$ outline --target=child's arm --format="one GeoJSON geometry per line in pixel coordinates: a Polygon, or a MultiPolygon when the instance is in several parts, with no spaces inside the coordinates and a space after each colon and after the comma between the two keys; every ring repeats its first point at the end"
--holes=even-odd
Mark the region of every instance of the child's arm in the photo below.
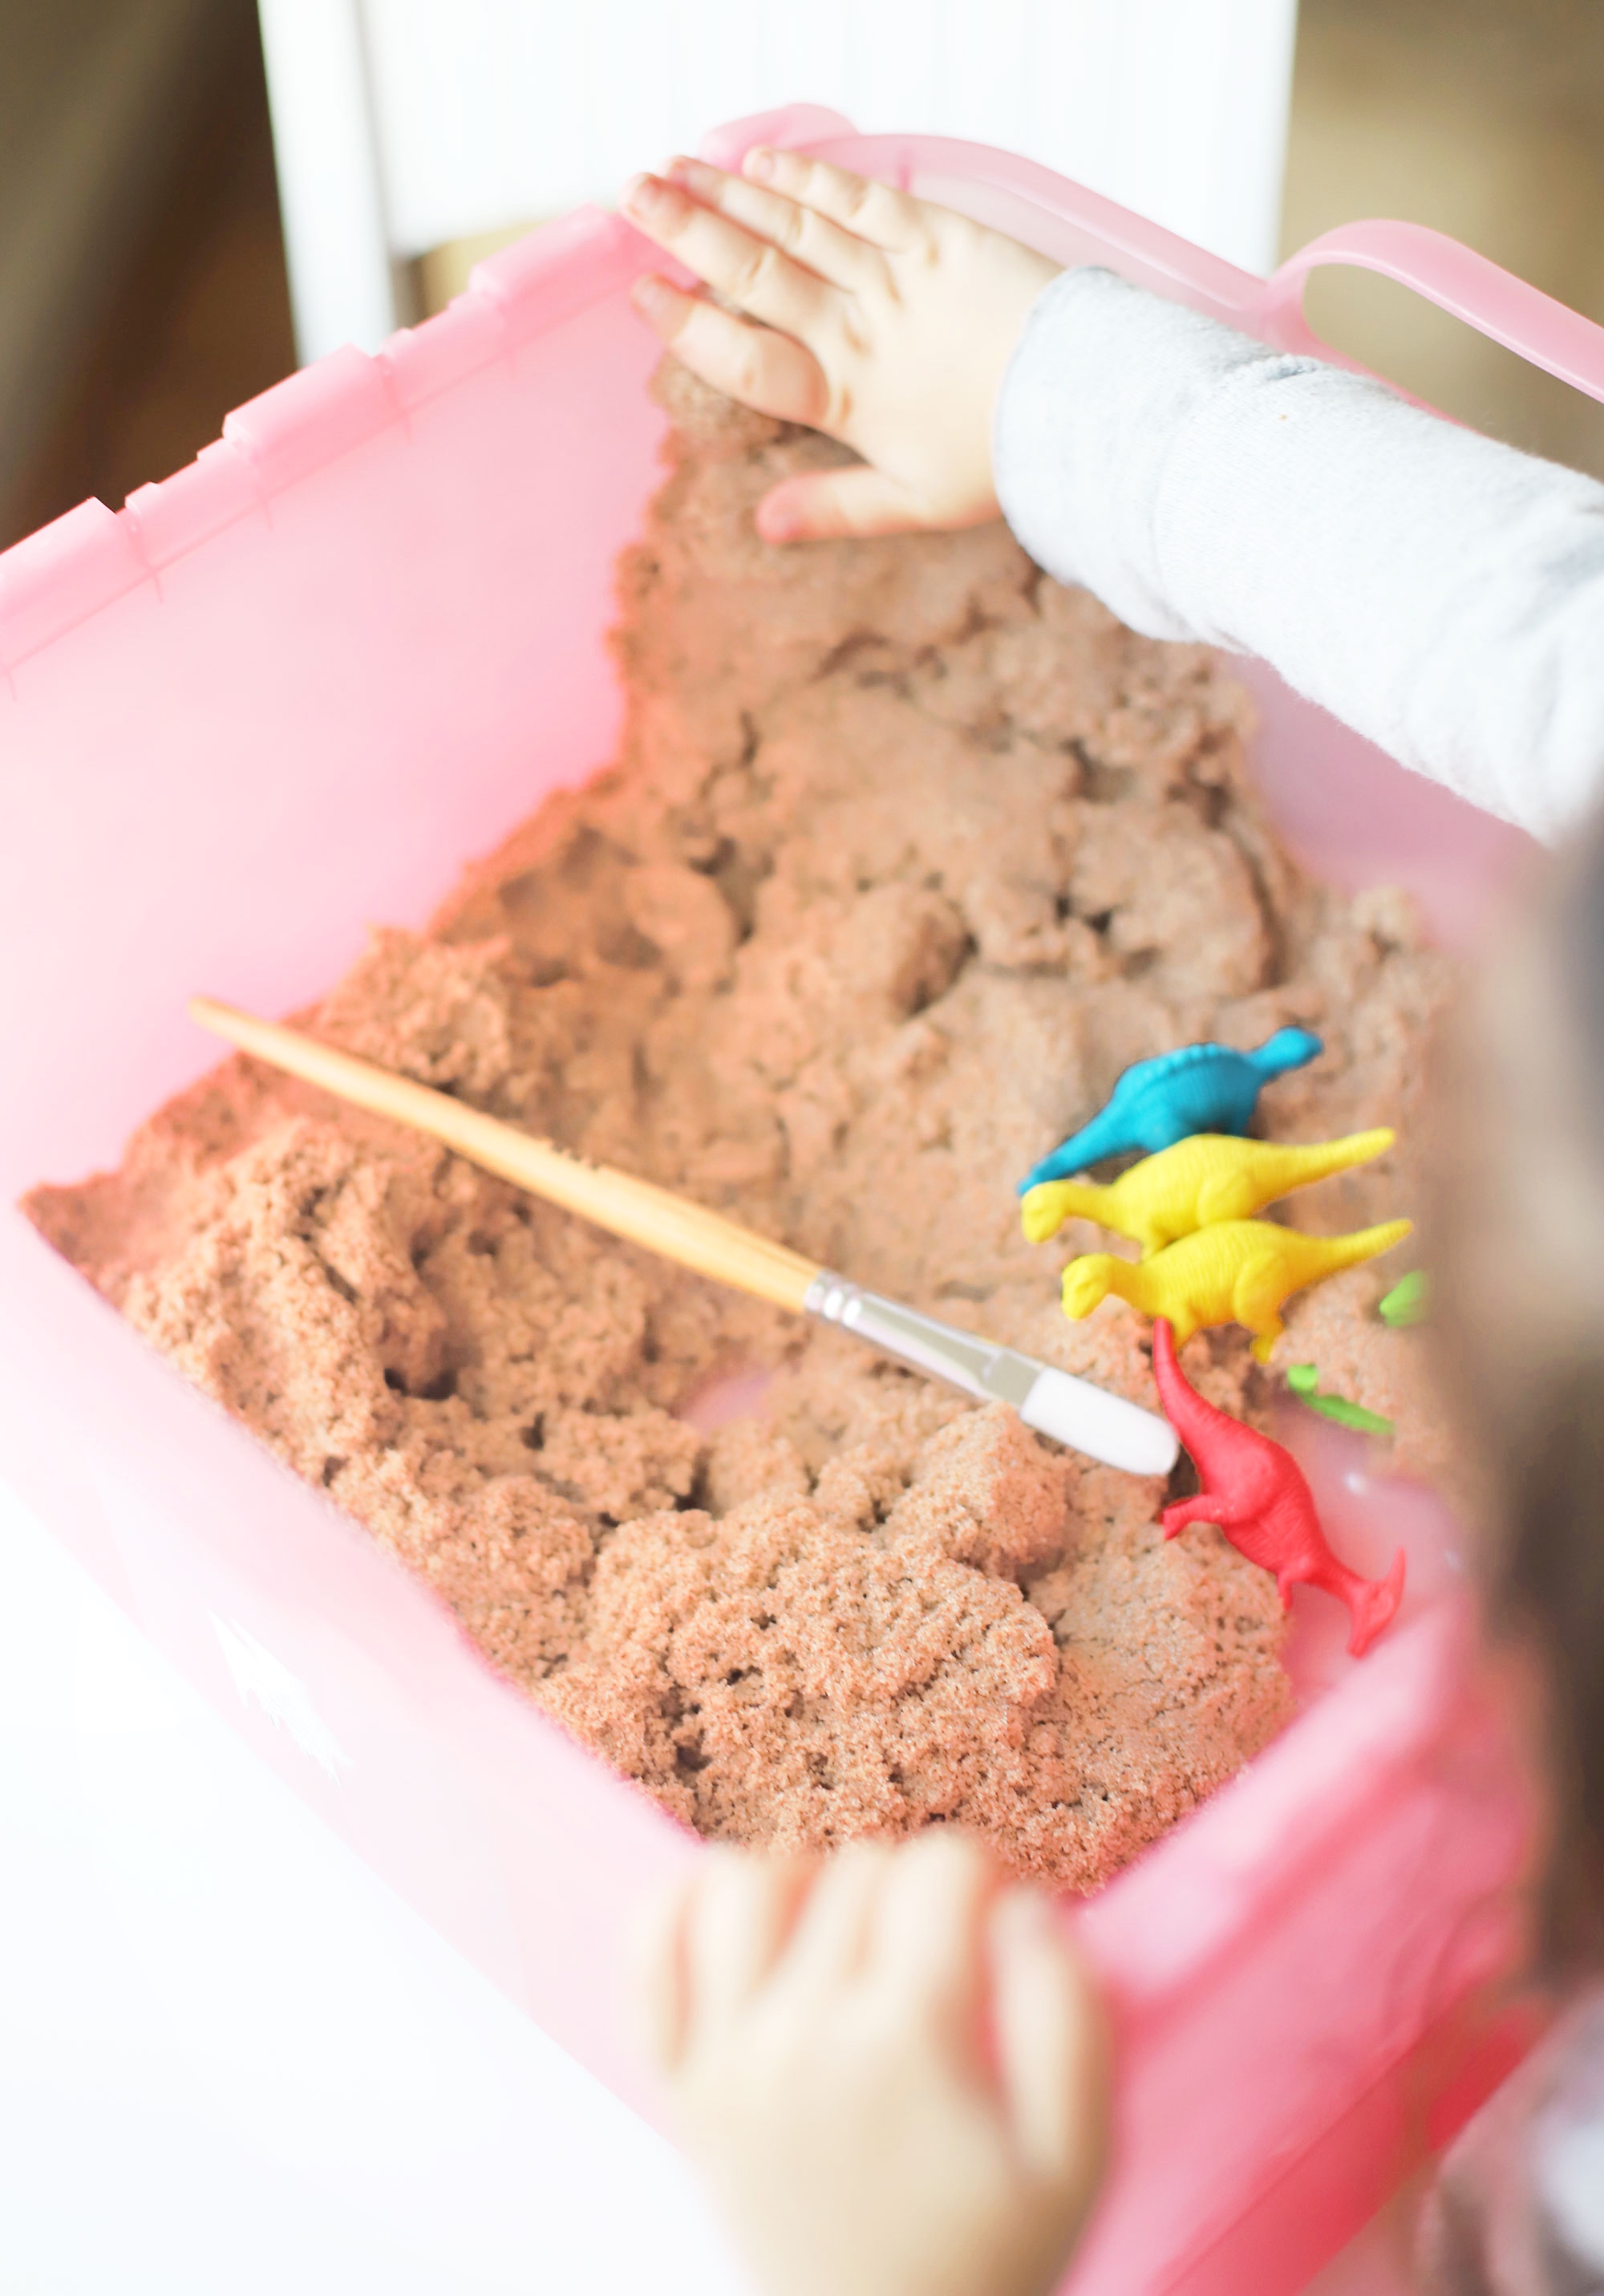
{"type": "Polygon", "coordinates": [[[1086,584],[1137,630],[1261,654],[1296,687],[1410,765],[1546,838],[1579,816],[1604,783],[1604,487],[1420,413],[1380,386],[1313,360],[1275,352],[1099,270],[1063,272],[997,233],[796,154],[758,152],[739,178],[688,161],[631,188],[628,213],[757,324],[658,282],[643,285],[640,305],[665,340],[712,383],[766,411],[814,425],[856,448],[871,468],[790,481],[765,502],[760,522],[769,539],[966,523],[1002,508],[1031,554],[1060,578],[1086,584]]]}
{"type": "Polygon", "coordinates": [[[850,1846],[821,1869],[716,1850],[654,1927],[645,1989],[652,2043],[686,2147],[708,2176],[765,2296],[1042,2296],[1058,2281],[1098,2187],[1106,2146],[1106,2059],[1097,2005],[1046,1899],[1030,1890],[1002,1887],[979,1849],[960,1834],[935,1828],[896,1848],[850,1846]]]}

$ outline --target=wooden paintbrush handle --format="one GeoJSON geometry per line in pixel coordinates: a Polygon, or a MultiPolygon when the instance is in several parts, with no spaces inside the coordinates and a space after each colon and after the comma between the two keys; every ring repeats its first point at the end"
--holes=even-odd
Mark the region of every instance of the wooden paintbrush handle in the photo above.
{"type": "Polygon", "coordinates": [[[196,1021],[247,1054],[357,1106],[431,1136],[498,1177],[708,1277],[800,1313],[820,1267],[803,1256],[685,1198],[613,1168],[591,1164],[449,1096],[293,1030],[209,999],[194,998],[188,1008],[196,1021]]]}

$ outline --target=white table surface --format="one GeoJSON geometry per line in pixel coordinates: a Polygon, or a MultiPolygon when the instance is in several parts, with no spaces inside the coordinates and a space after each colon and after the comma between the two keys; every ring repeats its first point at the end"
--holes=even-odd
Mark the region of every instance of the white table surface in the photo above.
{"type": "MultiPolygon", "coordinates": [[[[741,2296],[748,2289],[697,2186],[674,2151],[564,2054],[335,1838],[158,1654],[38,1521],[0,1485],[0,2292],[8,2296],[741,2296]]],[[[1395,2237],[1376,2225],[1319,2279],[1308,2296],[1404,2296],[1395,2237]]]]}
{"type": "Polygon", "coordinates": [[[10,2296],[505,2296],[514,2292],[733,2296],[744,2286],[692,2177],[672,2149],[548,2039],[335,1838],[154,1651],[32,1515],[0,1487],[0,2287],[10,2296]]]}

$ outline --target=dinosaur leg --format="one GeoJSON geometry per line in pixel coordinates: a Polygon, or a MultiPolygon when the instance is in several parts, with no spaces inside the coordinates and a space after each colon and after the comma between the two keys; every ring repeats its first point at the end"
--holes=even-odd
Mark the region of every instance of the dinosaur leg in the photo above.
{"type": "Polygon", "coordinates": [[[1165,1508],[1161,1519],[1166,1539],[1175,1537],[1181,1530],[1196,1522],[1210,1523],[1226,1531],[1228,1537],[1232,1529],[1251,1523],[1254,1516],[1244,1513],[1238,1502],[1223,1493],[1204,1492],[1165,1508]]]}
{"type": "Polygon", "coordinates": [[[1199,1491],[1196,1499],[1177,1499],[1174,1506],[1166,1506],[1158,1520],[1163,1524],[1165,1538],[1173,1538],[1192,1522],[1214,1522],[1214,1515],[1208,1512],[1215,1503],[1207,1489],[1199,1491]]]}
{"type": "Polygon", "coordinates": [[[1291,1286],[1277,1254],[1266,1251],[1257,1254],[1240,1273],[1233,1289],[1232,1306],[1237,1320],[1256,1334],[1252,1353],[1257,1363],[1267,1363],[1284,1326],[1279,1311],[1291,1286]]]}
{"type": "Polygon", "coordinates": [[[1167,1311],[1171,1325],[1175,1351],[1178,1356],[1200,1326],[1197,1314],[1188,1303],[1180,1303],[1167,1311]]]}

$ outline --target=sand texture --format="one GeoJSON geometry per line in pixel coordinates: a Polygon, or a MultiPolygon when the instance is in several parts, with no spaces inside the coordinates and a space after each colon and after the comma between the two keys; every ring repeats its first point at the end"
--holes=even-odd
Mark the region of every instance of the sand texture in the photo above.
{"type": "MultiPolygon", "coordinates": [[[[1081,1225],[1034,1250],[1019,1235],[1016,1177],[1097,1108],[1127,1062],[1202,1037],[1246,1046],[1292,1021],[1323,1032],[1326,1055],[1265,1092],[1263,1128],[1295,1139],[1415,1119],[1422,1039],[1448,979],[1396,896],[1335,897],[1304,882],[1278,849],[1242,780],[1246,702],[1207,653],[1135,638],[1091,600],[1042,578],[1003,530],[776,550],[757,542],[749,512],[764,486],[837,453],[815,438],[742,414],[669,372],[669,474],[620,576],[627,723],[617,766],[584,792],[554,797],[458,888],[426,936],[386,930],[307,1022],[332,1040],[564,1144],[703,1199],[861,1281],[1155,1404],[1144,1322],[1116,1300],[1072,1325],[1056,1304],[1063,1260],[1108,1240],[1081,1225]]],[[[1160,1487],[1089,1466],[856,1347],[654,1262],[415,1139],[236,1059],[152,1117],[116,1172],[30,1198],[37,1223],[160,1349],[438,1590],[491,1660],[676,1815],[718,1837],[802,1849],[945,1819],[978,1828],[1017,1869],[1090,1890],[1261,1748],[1290,1711],[1274,1585],[1207,1528],[1163,1542],[1160,1487]],[[765,1412],[708,1432],[683,1414],[709,1382],[755,1365],[775,1374],[765,1412]]],[[[1199,1336],[1185,1368],[1212,1399],[1262,1420],[1289,1361],[1397,1420],[1406,1463],[1432,1452],[1416,1334],[1387,1332],[1372,1312],[1402,1259],[1293,1302],[1274,1368],[1256,1371],[1239,1330],[1199,1336]]],[[[1294,1198],[1286,1216],[1331,1231],[1415,1209],[1403,1153],[1294,1198]]]]}

